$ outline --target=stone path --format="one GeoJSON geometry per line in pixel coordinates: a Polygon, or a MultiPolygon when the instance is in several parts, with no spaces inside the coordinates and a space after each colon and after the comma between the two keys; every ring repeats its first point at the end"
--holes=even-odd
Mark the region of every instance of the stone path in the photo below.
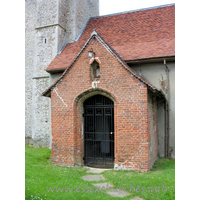
{"type": "Polygon", "coordinates": [[[139,197],[135,197],[134,199],[129,199],[132,200],[145,200],[139,197]]]}
{"type": "Polygon", "coordinates": [[[104,177],[101,175],[90,175],[86,176],[81,177],[86,181],[97,181],[104,180],[104,177]]]}
{"type": "Polygon", "coordinates": [[[118,191],[108,191],[107,193],[112,196],[115,197],[124,197],[128,195],[129,194],[125,191],[120,191],[116,190],[118,191]]]}
{"type": "Polygon", "coordinates": [[[111,184],[107,183],[96,183],[98,184],[93,184],[95,187],[100,188],[106,188],[104,189],[108,188],[108,189],[113,187],[111,184]]]}
{"type": "MultiPolygon", "coordinates": [[[[112,185],[106,182],[102,182],[104,183],[98,183],[92,184],[97,188],[98,188],[103,191],[104,191],[108,194],[114,197],[124,197],[128,195],[129,195],[129,193],[125,191],[118,190],[116,189],[115,191],[115,187],[112,185]]],[[[87,176],[82,176],[83,180],[88,181],[101,181],[106,179],[102,176],[104,175],[85,175],[87,176]]],[[[87,173],[98,174],[100,174],[105,171],[109,169],[101,169],[93,168],[89,168],[89,170],[85,172],[87,173]]],[[[132,200],[145,200],[139,197],[135,197],[134,199],[129,199],[132,200]]]]}
{"type": "MultiPolygon", "coordinates": [[[[93,185],[98,188],[104,190],[106,190],[106,193],[114,197],[123,197],[129,195],[128,193],[124,191],[116,190],[115,189],[112,185],[106,182],[102,183],[93,184],[93,185]]],[[[106,179],[102,176],[104,175],[88,175],[86,176],[82,176],[83,180],[88,181],[97,181],[104,180],[106,179]]],[[[102,169],[90,168],[86,173],[100,174],[101,173],[107,170],[108,169],[102,169]]]]}

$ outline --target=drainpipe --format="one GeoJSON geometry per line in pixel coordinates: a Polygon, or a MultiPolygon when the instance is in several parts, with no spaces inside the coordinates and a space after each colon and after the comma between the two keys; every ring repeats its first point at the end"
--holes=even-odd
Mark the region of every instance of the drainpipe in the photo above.
{"type": "Polygon", "coordinates": [[[166,59],[164,59],[164,63],[166,72],[167,84],[166,93],[167,97],[165,103],[165,158],[169,158],[169,109],[170,111],[169,107],[170,108],[169,104],[170,96],[169,92],[170,94],[169,87],[169,69],[166,63],[166,59]]]}

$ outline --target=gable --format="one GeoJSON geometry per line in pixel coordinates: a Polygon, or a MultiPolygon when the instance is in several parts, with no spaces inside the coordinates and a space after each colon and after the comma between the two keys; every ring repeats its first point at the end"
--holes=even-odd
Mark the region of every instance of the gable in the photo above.
{"type": "MultiPolygon", "coordinates": [[[[138,80],[145,85],[154,92],[158,92],[157,88],[152,85],[143,79],[134,72],[120,57],[105,41],[98,33],[94,30],[91,35],[91,36],[78,54],[72,63],[63,73],[57,81],[53,84],[45,91],[41,94],[44,96],[50,96],[50,92],[56,87],[57,87],[60,82],[62,81],[65,76],[67,76],[68,72],[70,69],[75,63],[83,53],[84,51],[88,51],[92,48],[87,46],[92,45],[96,46],[91,42],[98,44],[98,48],[94,51],[97,51],[99,55],[100,54],[102,54],[102,49],[106,50],[114,61],[112,62],[118,62],[120,65],[122,67],[129,73],[130,77],[132,76],[138,80]],[[86,50],[87,47],[90,48],[86,50]]],[[[93,61],[94,60],[98,61],[100,64],[101,62],[99,57],[95,57],[95,58],[88,59],[84,64],[85,67],[89,66],[93,61]]],[[[106,62],[108,65],[110,61],[109,60],[107,55],[106,57],[106,62]]],[[[83,73],[81,70],[80,73],[83,73]]],[[[87,56],[85,55],[84,55],[85,57],[87,56]]],[[[101,57],[103,55],[99,56],[101,57]]]]}

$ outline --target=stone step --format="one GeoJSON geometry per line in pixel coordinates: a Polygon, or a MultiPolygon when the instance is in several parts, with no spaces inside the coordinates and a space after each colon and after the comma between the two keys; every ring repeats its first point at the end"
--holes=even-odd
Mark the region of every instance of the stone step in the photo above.
{"type": "Polygon", "coordinates": [[[117,190],[113,189],[113,191],[111,188],[111,191],[109,191],[106,193],[114,197],[124,197],[130,194],[127,193],[129,192],[117,190]]]}
{"type": "MultiPolygon", "coordinates": [[[[105,191],[108,194],[114,197],[124,197],[128,195],[129,195],[128,192],[115,189],[112,185],[106,182],[102,183],[93,184],[97,189],[98,187],[101,191],[105,191]]],[[[89,175],[85,176],[82,176],[83,180],[88,181],[96,181],[105,180],[105,178],[101,175],[89,175]]],[[[108,169],[97,169],[91,168],[85,173],[100,173],[108,169]]],[[[138,199],[133,199],[136,200],[138,199]]]]}
{"type": "Polygon", "coordinates": [[[97,181],[104,180],[104,177],[101,175],[89,175],[81,177],[84,179],[82,180],[89,181],[97,181]]]}
{"type": "Polygon", "coordinates": [[[127,193],[129,192],[121,191],[116,189],[115,191],[115,189],[111,184],[104,182],[106,183],[102,183],[92,184],[96,187],[99,188],[100,191],[103,191],[110,195],[114,197],[124,197],[130,194],[127,193]]]}
{"type": "Polygon", "coordinates": [[[129,199],[132,200],[143,200],[145,199],[138,197],[133,198],[135,199],[129,199]]]}
{"type": "Polygon", "coordinates": [[[104,190],[114,187],[110,184],[105,182],[106,183],[101,183],[93,184],[93,185],[101,190],[102,190],[106,189],[104,190]]]}

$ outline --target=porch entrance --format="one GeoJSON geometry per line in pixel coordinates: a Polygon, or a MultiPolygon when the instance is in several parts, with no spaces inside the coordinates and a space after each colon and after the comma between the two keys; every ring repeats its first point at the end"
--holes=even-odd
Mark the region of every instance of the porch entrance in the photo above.
{"type": "Polygon", "coordinates": [[[83,105],[84,107],[84,164],[88,166],[96,167],[100,167],[113,168],[114,162],[114,105],[113,101],[106,97],[101,95],[95,95],[85,101],[83,105]]]}

